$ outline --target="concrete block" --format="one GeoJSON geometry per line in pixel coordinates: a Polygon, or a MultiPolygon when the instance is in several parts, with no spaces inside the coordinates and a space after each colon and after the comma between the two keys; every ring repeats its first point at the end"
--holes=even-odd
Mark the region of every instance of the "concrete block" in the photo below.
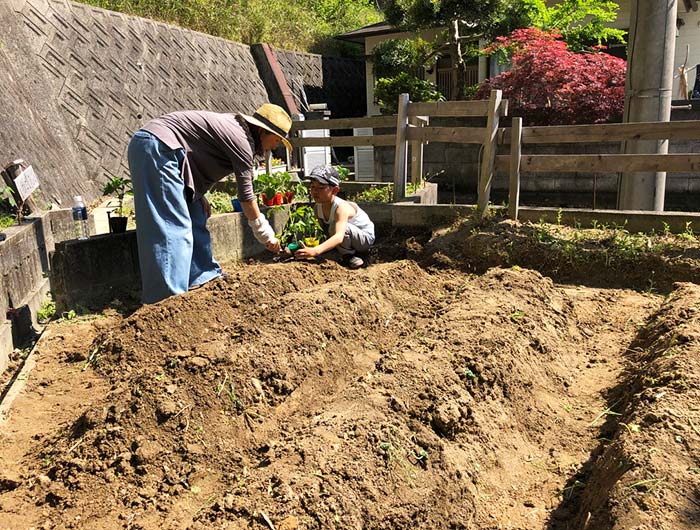
{"type": "Polygon", "coordinates": [[[0,319],[0,373],[3,373],[9,364],[9,357],[14,348],[12,332],[12,325],[10,321],[4,319],[0,319]]]}

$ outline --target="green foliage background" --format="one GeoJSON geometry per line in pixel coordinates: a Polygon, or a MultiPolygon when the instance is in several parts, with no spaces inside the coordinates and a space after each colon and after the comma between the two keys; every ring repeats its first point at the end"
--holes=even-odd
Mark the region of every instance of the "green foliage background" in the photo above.
{"type": "Polygon", "coordinates": [[[373,0],[78,0],[84,3],[116,11],[162,21],[246,44],[267,43],[281,49],[329,54],[351,55],[361,53],[360,48],[332,39],[335,35],[380,21],[384,17],[375,9],[373,0]]]}

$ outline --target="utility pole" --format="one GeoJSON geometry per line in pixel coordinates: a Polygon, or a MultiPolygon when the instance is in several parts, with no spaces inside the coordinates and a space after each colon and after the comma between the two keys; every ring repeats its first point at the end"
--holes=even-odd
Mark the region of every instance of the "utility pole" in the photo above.
{"type": "MultiPolygon", "coordinates": [[[[628,41],[628,57],[623,122],[641,122],[670,121],[673,77],[673,68],[676,34],[677,0],[632,0],[630,18],[630,33],[628,41]]],[[[618,189],[618,209],[629,210],[647,210],[664,211],[666,172],[637,172],[621,174],[618,189]]],[[[668,140],[625,141],[624,154],[648,153],[668,153],[668,140]]]]}

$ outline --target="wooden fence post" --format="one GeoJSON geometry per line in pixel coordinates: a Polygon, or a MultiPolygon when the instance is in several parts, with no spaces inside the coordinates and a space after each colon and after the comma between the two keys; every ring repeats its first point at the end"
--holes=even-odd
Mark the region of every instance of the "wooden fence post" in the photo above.
{"type": "Polygon", "coordinates": [[[522,117],[513,117],[511,128],[509,181],[509,193],[508,212],[511,219],[517,220],[519,211],[520,179],[521,138],[522,138],[522,117]]]}
{"type": "Polygon", "coordinates": [[[408,126],[408,112],[409,95],[404,93],[399,95],[398,104],[398,111],[396,131],[396,145],[394,169],[394,178],[393,201],[396,202],[404,199],[406,190],[406,180],[408,160],[408,148],[406,139],[408,126]]]}
{"type": "Polygon", "coordinates": [[[486,136],[484,142],[484,146],[482,162],[478,187],[477,216],[479,219],[483,219],[487,213],[495,162],[496,150],[496,141],[499,124],[500,108],[502,93],[500,90],[491,90],[487,119],[486,136]]]}
{"type": "MultiPolygon", "coordinates": [[[[422,141],[411,141],[411,183],[415,185],[419,184],[423,178],[423,147],[424,145],[422,141]]],[[[422,127],[426,124],[425,117],[416,117],[410,120],[411,124],[418,127],[422,127]]]]}

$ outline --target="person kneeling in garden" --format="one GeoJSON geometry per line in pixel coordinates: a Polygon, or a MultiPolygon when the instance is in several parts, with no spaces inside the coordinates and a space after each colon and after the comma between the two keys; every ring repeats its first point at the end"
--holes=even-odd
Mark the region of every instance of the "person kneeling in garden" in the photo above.
{"type": "Polygon", "coordinates": [[[341,256],[341,263],[354,270],[364,265],[369,251],[375,240],[374,225],[366,213],[357,204],[338,198],[340,179],[337,169],[332,166],[317,166],[311,172],[310,194],[315,204],[314,209],[317,217],[328,234],[328,239],[315,247],[308,247],[304,245],[294,253],[296,258],[309,258],[318,256],[335,248],[341,256]]]}

